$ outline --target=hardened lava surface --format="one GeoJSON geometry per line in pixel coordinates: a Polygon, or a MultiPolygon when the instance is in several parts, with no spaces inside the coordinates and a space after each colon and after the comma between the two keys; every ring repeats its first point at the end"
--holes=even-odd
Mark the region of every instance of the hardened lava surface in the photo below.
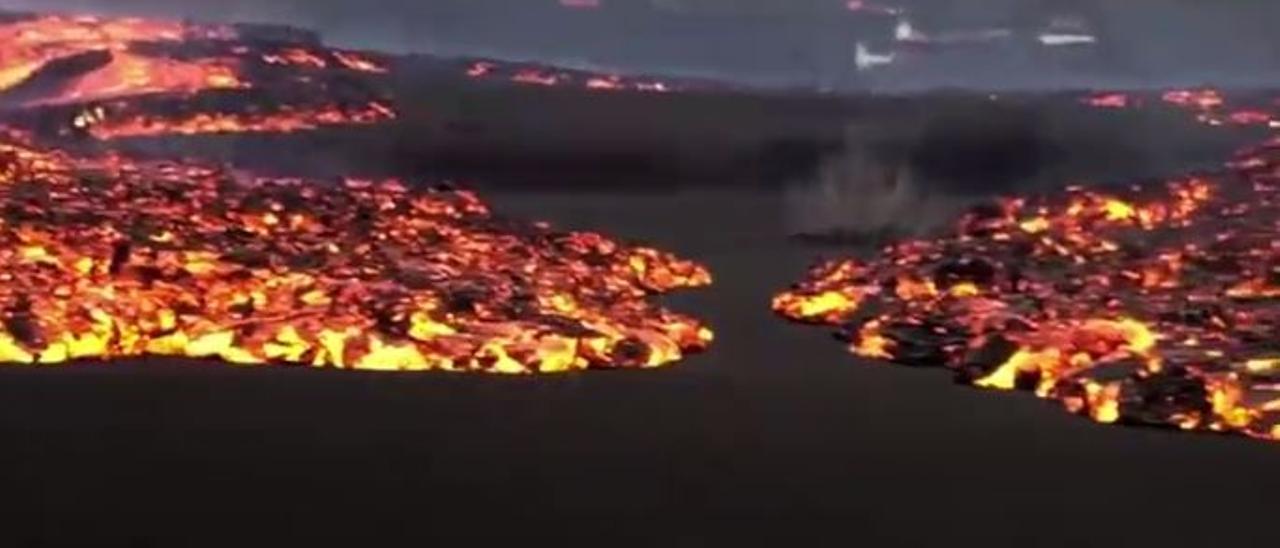
{"type": "Polygon", "coordinates": [[[627,246],[593,233],[555,231],[545,225],[496,218],[474,194],[457,190],[417,190],[397,181],[317,181],[250,179],[207,167],[181,163],[136,163],[118,156],[92,160],[39,149],[10,138],[0,145],[0,362],[33,364],[152,355],[216,358],[239,364],[274,363],[356,369],[481,371],[501,373],[554,372],[592,368],[657,367],[710,343],[712,333],[693,319],[667,311],[644,300],[652,294],[711,283],[704,268],[650,248],[627,246]]]}
{"type": "MultiPolygon", "coordinates": [[[[946,235],[891,244],[869,259],[839,259],[815,266],[804,279],[773,299],[774,311],[795,321],[839,326],[838,333],[855,355],[904,365],[947,368],[961,382],[988,389],[1027,389],[1097,421],[1236,433],[1263,439],[1280,439],[1280,205],[1280,139],[1239,152],[1222,172],[1112,188],[1071,187],[1059,195],[1004,199],[969,212],[946,235]]],[[[1227,110],[1221,94],[1212,90],[1180,90],[1148,102],[1193,110],[1199,121],[1216,126],[1275,126],[1268,110],[1227,110]]],[[[1098,108],[1128,108],[1144,104],[1139,97],[1106,93],[1085,100],[1098,108]]]]}

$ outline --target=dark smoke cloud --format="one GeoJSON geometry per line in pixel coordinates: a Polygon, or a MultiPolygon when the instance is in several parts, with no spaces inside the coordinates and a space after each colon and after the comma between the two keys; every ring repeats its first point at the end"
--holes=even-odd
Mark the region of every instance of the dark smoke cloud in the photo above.
{"type": "Polygon", "coordinates": [[[1031,30],[1060,14],[1085,18],[1101,41],[1084,52],[1050,57],[1026,41],[998,47],[956,47],[925,55],[906,69],[887,76],[854,72],[852,54],[856,41],[884,42],[897,20],[890,16],[848,17],[844,0],[603,0],[600,10],[569,10],[547,0],[0,0],[0,5],[11,9],[58,10],[156,15],[210,20],[286,23],[320,30],[334,44],[406,52],[499,56],[632,71],[702,75],[764,85],[901,88],[912,89],[950,85],[989,88],[1031,87],[1160,86],[1211,82],[1223,85],[1271,85],[1280,81],[1280,38],[1270,28],[1280,19],[1280,2],[1269,0],[887,0],[867,3],[904,8],[918,28],[934,33],[997,28],[1031,30]]]}

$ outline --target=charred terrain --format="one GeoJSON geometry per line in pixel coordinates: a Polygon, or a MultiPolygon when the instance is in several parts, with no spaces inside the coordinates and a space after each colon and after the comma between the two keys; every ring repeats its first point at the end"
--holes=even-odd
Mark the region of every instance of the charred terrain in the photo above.
{"type": "MultiPolygon", "coordinates": [[[[148,92],[86,98],[64,86],[120,60],[98,47],[30,73],[6,95],[6,361],[55,362],[81,358],[73,367],[0,367],[0,429],[11,443],[0,459],[8,509],[0,537],[15,546],[224,546],[231,542],[525,541],[553,532],[575,541],[701,546],[733,542],[1240,545],[1267,539],[1275,446],[1243,438],[1180,435],[1175,429],[1101,428],[1029,399],[1003,398],[938,382],[934,374],[852,357],[825,332],[785,325],[769,309],[769,299],[821,256],[855,256],[874,269],[878,249],[923,225],[957,221],[971,203],[1020,194],[1018,227],[1001,225],[1012,210],[988,208],[986,235],[1040,227],[1070,235],[1141,229],[1220,209],[1198,182],[1228,180],[1270,168],[1266,147],[1226,169],[1223,161],[1267,136],[1266,121],[1213,129],[1198,110],[1148,97],[1142,109],[1125,100],[1084,94],[994,96],[943,92],[917,98],[763,95],[706,83],[579,73],[485,61],[386,57],[314,44],[314,37],[282,29],[241,29],[260,38],[236,45],[185,41],[176,59],[239,59],[235,78],[123,80],[148,92]],[[869,234],[861,224],[795,222],[815,216],[807,201],[787,198],[831,188],[871,201],[907,183],[958,219],[925,219],[909,208],[884,233],[869,234]],[[501,376],[231,367],[227,362],[511,371],[669,367],[623,372],[501,376]],[[1158,214],[1129,183],[1149,184],[1158,214]],[[409,261],[429,247],[450,260],[409,261]],[[687,286],[711,286],[654,300],[658,292],[687,286]],[[316,250],[338,241],[340,250],[317,262],[316,250]],[[1059,198],[1067,183],[1098,183],[1059,198]],[[1088,215],[1067,223],[1075,199],[1088,215]]],[[[1168,356],[1164,375],[1186,374],[1133,421],[1270,434],[1225,384],[1187,383],[1205,378],[1168,356]]],[[[958,367],[966,378],[1002,386],[1071,378],[1044,389],[1096,418],[1124,415],[1122,401],[1107,405],[1107,380],[1046,364],[1038,336],[1057,342],[1060,331],[1025,331],[1034,367],[958,367]]],[[[1128,349],[1117,375],[1141,375],[1165,347],[1143,343],[1128,323],[1107,324],[1080,354],[1128,349]]],[[[929,311],[1007,280],[961,279],[882,291],[929,311]]],[[[1161,286],[1166,270],[1097,263],[1134,286],[1132,302],[1181,290],[1161,286]]],[[[1181,340],[1206,337],[1218,316],[1178,307],[1181,340]]],[[[1265,268],[1228,311],[1265,309],[1265,268]]],[[[832,288],[847,300],[834,317],[865,297],[849,266],[832,288]]],[[[1216,228],[1265,215],[1267,201],[1207,223],[1216,228]]],[[[926,337],[919,350],[945,362],[953,348],[926,337]]],[[[1092,305],[1100,290],[1086,284],[1078,305],[1092,305]]]]}

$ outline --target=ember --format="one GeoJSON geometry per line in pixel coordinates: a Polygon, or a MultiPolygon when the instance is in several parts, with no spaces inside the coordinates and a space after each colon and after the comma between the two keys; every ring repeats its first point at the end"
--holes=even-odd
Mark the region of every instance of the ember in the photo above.
{"type": "MultiPolygon", "coordinates": [[[[965,215],[949,236],[889,245],[874,260],[839,260],[816,266],[803,281],[773,299],[774,311],[796,321],[837,325],[855,355],[909,365],[946,367],[962,382],[989,389],[1027,389],[1099,422],[1138,424],[1235,433],[1266,439],[1280,439],[1280,350],[1273,341],[1280,335],[1280,259],[1276,219],[1280,214],[1280,139],[1241,152],[1224,174],[1184,178],[1112,191],[1071,188],[1059,196],[1004,200],[965,215]]],[[[1269,123],[1276,114],[1262,110],[1228,110],[1221,94],[1211,90],[1165,92],[1163,101],[1194,112],[1209,125],[1269,123]]],[[[1147,103],[1123,94],[1104,94],[1084,101],[1099,108],[1125,108],[1147,103]]]]}
{"type": "Polygon", "coordinates": [[[208,357],[244,364],[281,363],[356,369],[479,371],[501,373],[557,372],[590,368],[657,367],[707,346],[712,333],[696,321],[646,303],[646,295],[711,283],[706,269],[654,249],[622,245],[593,233],[556,232],[544,224],[525,224],[495,218],[473,193],[448,190],[418,191],[396,181],[347,181],[327,186],[320,181],[237,179],[216,169],[185,163],[137,163],[117,156],[96,160],[42,150],[9,138],[0,144],[0,259],[5,274],[0,275],[0,362],[35,364],[148,355],[208,357]]]}

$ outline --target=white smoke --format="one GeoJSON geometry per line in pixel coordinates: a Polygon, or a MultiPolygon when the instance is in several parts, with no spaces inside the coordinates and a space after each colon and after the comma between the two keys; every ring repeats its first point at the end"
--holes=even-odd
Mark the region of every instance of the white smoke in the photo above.
{"type": "Polygon", "coordinates": [[[932,186],[907,162],[882,157],[852,137],[845,150],[824,160],[812,179],[788,186],[784,197],[788,228],[792,233],[811,235],[837,234],[858,237],[884,234],[917,235],[931,232],[946,226],[982,196],[961,196],[942,191],[934,180],[932,186]]]}
{"type": "Polygon", "coordinates": [[[862,42],[856,43],[855,58],[855,65],[859,71],[869,70],[877,67],[890,65],[894,63],[896,56],[893,52],[883,53],[885,54],[873,52],[862,42]]]}

